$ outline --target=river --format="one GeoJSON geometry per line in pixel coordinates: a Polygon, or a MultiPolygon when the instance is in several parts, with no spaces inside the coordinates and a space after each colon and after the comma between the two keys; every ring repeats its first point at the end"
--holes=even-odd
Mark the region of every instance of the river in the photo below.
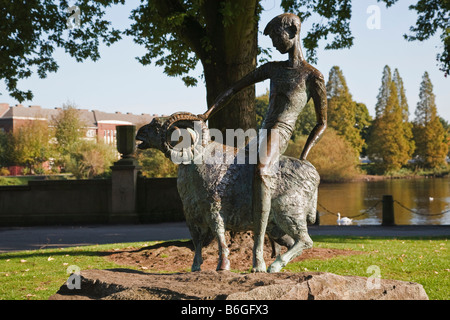
{"type": "Polygon", "coordinates": [[[322,183],[319,187],[318,210],[320,214],[320,225],[337,225],[337,212],[346,217],[353,218],[353,225],[379,225],[382,221],[382,195],[392,195],[394,200],[395,225],[450,225],[450,177],[444,178],[389,179],[378,181],[363,181],[340,183],[322,183]]]}

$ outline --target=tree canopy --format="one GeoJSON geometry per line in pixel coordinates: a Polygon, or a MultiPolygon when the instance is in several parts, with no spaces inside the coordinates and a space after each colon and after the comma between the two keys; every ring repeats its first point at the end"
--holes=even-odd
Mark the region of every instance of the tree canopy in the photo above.
{"type": "MultiPolygon", "coordinates": [[[[78,61],[89,59],[96,60],[100,58],[98,49],[100,40],[109,45],[120,39],[122,34],[132,35],[138,44],[145,46],[147,53],[138,60],[143,64],[154,63],[164,67],[165,73],[170,76],[181,76],[186,85],[195,85],[198,80],[188,74],[200,60],[205,70],[208,64],[218,63],[216,55],[229,46],[236,53],[252,55],[252,59],[256,60],[256,55],[267,50],[263,48],[254,51],[249,44],[249,39],[256,44],[256,33],[249,27],[252,23],[256,29],[261,9],[261,1],[255,0],[242,2],[238,0],[156,0],[143,2],[131,12],[132,26],[126,30],[119,30],[112,27],[112,22],[105,19],[106,7],[125,3],[125,0],[79,0],[72,3],[80,9],[80,24],[78,28],[69,29],[67,23],[73,12],[67,0],[57,1],[46,0],[18,1],[0,0],[0,18],[2,22],[0,29],[0,78],[5,81],[9,94],[19,101],[32,98],[32,92],[18,89],[18,80],[30,77],[34,71],[43,78],[50,72],[57,72],[58,65],[53,56],[55,48],[61,47],[78,61]],[[247,33],[248,38],[237,37],[237,32],[247,33]]],[[[315,15],[319,17],[303,39],[303,44],[309,61],[316,61],[316,52],[322,39],[326,40],[325,49],[338,49],[352,47],[354,38],[350,26],[352,14],[352,0],[280,0],[283,11],[296,13],[304,21],[315,15]]],[[[419,0],[409,8],[419,13],[416,24],[410,28],[411,34],[403,36],[409,41],[423,41],[440,32],[443,46],[441,51],[437,56],[441,70],[448,74],[450,65],[449,55],[450,37],[448,30],[450,4],[448,0],[419,0]]],[[[398,0],[377,0],[389,7],[395,4],[398,0]]],[[[225,63],[234,63],[230,60],[225,63]]]]}

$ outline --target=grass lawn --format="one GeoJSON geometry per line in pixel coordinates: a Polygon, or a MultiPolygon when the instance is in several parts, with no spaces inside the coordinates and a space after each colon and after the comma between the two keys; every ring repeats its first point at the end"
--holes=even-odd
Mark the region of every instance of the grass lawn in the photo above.
{"type": "MultiPolygon", "coordinates": [[[[448,240],[444,238],[410,239],[339,237],[318,236],[313,238],[315,247],[328,248],[347,249],[367,252],[367,254],[337,257],[329,260],[309,260],[291,264],[286,267],[287,271],[299,272],[307,270],[329,272],[344,275],[355,275],[368,277],[373,274],[367,272],[368,267],[374,265],[378,267],[383,278],[417,282],[423,285],[430,299],[443,300],[450,300],[450,257],[448,240]]],[[[104,269],[120,267],[105,258],[104,252],[111,249],[132,247],[137,248],[148,246],[151,242],[143,242],[56,249],[17,252],[0,254],[0,300],[39,300],[46,299],[56,292],[69,276],[67,270],[69,266],[76,265],[82,270],[91,269],[104,269]]]]}

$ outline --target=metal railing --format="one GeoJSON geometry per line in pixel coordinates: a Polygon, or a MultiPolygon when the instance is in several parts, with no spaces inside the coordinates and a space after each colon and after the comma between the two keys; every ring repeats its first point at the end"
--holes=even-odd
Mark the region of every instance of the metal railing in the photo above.
{"type": "MultiPolygon", "coordinates": [[[[384,195],[382,200],[377,201],[374,205],[360,213],[356,215],[352,216],[346,216],[351,219],[360,217],[366,215],[373,210],[380,204],[382,204],[382,225],[388,226],[390,225],[394,225],[394,204],[398,205],[402,208],[414,214],[430,217],[433,216],[438,216],[443,215],[450,212],[450,209],[437,213],[424,213],[417,210],[409,208],[397,200],[394,200],[392,195],[384,195]]],[[[338,213],[332,211],[327,208],[320,203],[318,203],[318,206],[325,210],[326,214],[330,214],[338,216],[338,213]]]]}

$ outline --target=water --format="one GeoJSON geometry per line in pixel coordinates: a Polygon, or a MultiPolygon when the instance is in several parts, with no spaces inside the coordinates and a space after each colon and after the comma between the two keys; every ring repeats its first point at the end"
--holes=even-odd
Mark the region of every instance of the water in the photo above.
{"type": "Polygon", "coordinates": [[[342,217],[354,217],[353,225],[379,225],[382,221],[382,195],[392,195],[395,201],[401,203],[394,202],[395,224],[400,225],[450,225],[450,211],[444,214],[434,215],[450,210],[450,177],[442,178],[399,179],[376,181],[364,181],[344,183],[322,183],[319,188],[318,209],[320,213],[320,225],[336,225],[336,213],[340,212],[342,217]],[[365,211],[374,206],[375,208],[362,215],[365,211]],[[335,214],[331,214],[326,211],[329,210],[335,214]]]}

